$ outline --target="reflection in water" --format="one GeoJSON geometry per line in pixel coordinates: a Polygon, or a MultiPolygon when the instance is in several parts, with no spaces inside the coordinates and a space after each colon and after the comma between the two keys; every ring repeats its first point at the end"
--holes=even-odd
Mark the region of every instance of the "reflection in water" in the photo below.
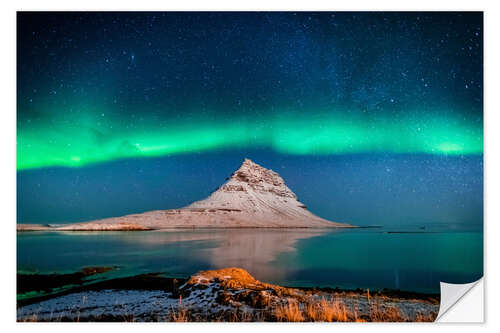
{"type": "Polygon", "coordinates": [[[143,232],[141,238],[131,234],[126,236],[123,240],[129,242],[139,242],[145,245],[156,247],[160,245],[170,245],[176,243],[194,242],[205,243],[205,246],[200,247],[196,254],[197,258],[207,263],[210,268],[240,267],[245,269],[258,279],[275,281],[284,278],[287,272],[279,265],[272,264],[280,254],[294,252],[296,244],[299,239],[305,239],[322,235],[333,230],[305,229],[227,229],[223,230],[197,230],[166,232],[143,232]]]}
{"type": "Polygon", "coordinates": [[[209,250],[207,254],[207,259],[216,267],[242,267],[259,279],[270,281],[271,280],[282,280],[285,276],[287,272],[281,265],[272,265],[279,254],[296,251],[295,247],[297,240],[318,236],[324,233],[320,231],[293,231],[269,230],[266,232],[261,232],[250,229],[248,233],[234,232],[229,232],[226,238],[222,240],[218,247],[209,250]]]}
{"type": "Polygon", "coordinates": [[[186,277],[200,270],[228,267],[242,267],[262,281],[293,286],[324,286],[344,288],[397,289],[430,292],[439,292],[439,282],[466,283],[477,280],[483,273],[482,258],[483,241],[481,232],[401,233],[387,233],[379,229],[327,230],[295,229],[202,229],[178,230],[166,231],[128,232],[68,232],[64,233],[44,232],[17,233],[17,272],[61,273],[77,271],[86,266],[119,266],[119,269],[106,273],[107,277],[127,276],[155,272],[162,272],[168,275],[186,277]]]}
{"type": "Polygon", "coordinates": [[[397,269],[394,269],[394,278],[395,282],[394,283],[395,289],[400,289],[399,272],[397,269]]]}

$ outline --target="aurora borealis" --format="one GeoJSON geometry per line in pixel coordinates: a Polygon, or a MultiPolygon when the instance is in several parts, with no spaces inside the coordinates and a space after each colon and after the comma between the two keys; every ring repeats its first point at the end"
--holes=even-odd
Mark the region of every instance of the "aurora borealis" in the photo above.
{"type": "MultiPolygon", "coordinates": [[[[180,200],[164,193],[147,204],[145,199],[139,204],[76,214],[78,207],[88,207],[92,193],[102,193],[103,187],[97,183],[84,189],[80,181],[91,174],[106,184],[106,191],[123,191],[123,184],[107,183],[102,177],[109,172],[128,176],[132,185],[155,192],[151,178],[158,176],[158,168],[171,168],[173,163],[187,163],[184,168],[176,166],[177,174],[161,173],[164,182],[193,177],[201,171],[198,160],[207,168],[216,164],[221,171],[204,185],[216,186],[246,155],[285,169],[285,160],[296,165],[296,173],[287,174],[297,193],[310,199],[308,203],[334,220],[339,207],[325,208],[328,203],[315,203],[314,197],[298,177],[310,166],[324,169],[337,161],[344,161],[346,169],[362,162],[369,166],[358,173],[359,180],[367,179],[384,192],[403,178],[415,193],[440,179],[448,179],[427,200],[438,194],[470,220],[482,221],[479,201],[466,199],[478,195],[482,204],[483,105],[483,26],[481,13],[332,13],[328,12],[220,13],[21,13],[18,17],[17,122],[18,219],[33,221],[65,221],[110,216],[156,208],[167,208],[199,198],[194,195],[180,200]],[[417,168],[409,175],[388,179],[370,166],[382,164],[383,171],[410,161],[415,165],[434,165],[434,168],[417,168]],[[67,206],[68,214],[50,215],[50,205],[67,206]],[[68,199],[54,199],[54,191],[65,192],[68,199]],[[60,183],[57,177],[67,177],[66,182],[60,183]],[[88,191],[86,199],[79,196],[88,191]]],[[[330,189],[344,193],[351,184],[337,184],[330,189]]],[[[358,213],[346,211],[341,216],[347,220],[358,213]]],[[[133,193],[130,202],[138,202],[133,193]]],[[[416,198],[407,196],[408,203],[416,198]]],[[[109,205],[111,200],[100,198],[109,205]]]]}
{"type": "Polygon", "coordinates": [[[444,154],[477,154],[482,152],[481,130],[468,125],[464,120],[450,118],[423,120],[404,120],[397,124],[388,119],[370,121],[368,126],[362,119],[350,119],[346,117],[330,117],[326,112],[325,115],[312,120],[303,115],[279,115],[271,118],[243,120],[239,119],[221,120],[214,124],[202,119],[195,119],[187,123],[177,123],[158,126],[153,120],[141,130],[131,130],[119,125],[119,120],[95,119],[88,123],[82,122],[75,127],[71,126],[53,127],[29,131],[22,137],[19,153],[19,169],[49,166],[80,166],[90,163],[129,157],[145,157],[172,154],[200,152],[224,148],[243,148],[254,147],[271,148],[280,153],[293,154],[338,154],[376,152],[444,154]],[[107,123],[108,130],[98,133],[92,128],[92,123],[107,123]],[[48,138],[47,142],[39,142],[39,136],[48,138]],[[101,141],[99,135],[103,136],[101,141]]]}

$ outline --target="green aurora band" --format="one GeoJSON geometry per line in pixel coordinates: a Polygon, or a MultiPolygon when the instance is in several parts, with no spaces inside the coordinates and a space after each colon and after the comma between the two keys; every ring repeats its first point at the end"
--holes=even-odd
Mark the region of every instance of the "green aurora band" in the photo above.
{"type": "Polygon", "coordinates": [[[135,158],[210,151],[220,149],[270,148],[279,153],[302,155],[313,154],[317,155],[371,153],[417,153],[443,155],[483,154],[483,130],[482,119],[471,119],[450,110],[414,111],[388,116],[357,112],[314,112],[281,112],[259,117],[225,117],[216,113],[210,116],[199,116],[165,119],[152,117],[139,119],[96,112],[83,112],[77,115],[35,121],[23,120],[18,123],[17,170],[59,166],[74,167],[126,158],[135,158]]]}

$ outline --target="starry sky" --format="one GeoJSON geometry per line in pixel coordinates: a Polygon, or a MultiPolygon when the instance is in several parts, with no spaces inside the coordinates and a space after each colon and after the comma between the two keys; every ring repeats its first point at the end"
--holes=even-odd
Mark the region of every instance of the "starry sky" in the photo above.
{"type": "Polygon", "coordinates": [[[483,13],[395,13],[304,12],[202,13],[162,12],[140,13],[19,13],[17,19],[17,193],[19,222],[71,222],[181,206],[209,195],[247,157],[280,173],[290,187],[313,212],[331,220],[367,225],[443,224],[450,226],[482,226],[483,214],[483,13]]]}

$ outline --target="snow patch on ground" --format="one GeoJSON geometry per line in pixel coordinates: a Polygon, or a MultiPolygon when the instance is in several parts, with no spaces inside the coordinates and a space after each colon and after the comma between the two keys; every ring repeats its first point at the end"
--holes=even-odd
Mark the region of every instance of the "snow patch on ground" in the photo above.
{"type": "Polygon", "coordinates": [[[18,321],[136,321],[163,321],[170,320],[187,310],[194,321],[224,320],[235,321],[241,320],[242,317],[233,317],[241,312],[257,315],[246,319],[258,318],[263,315],[270,320],[276,320],[278,308],[295,303],[303,311],[309,306],[329,306],[333,304],[341,304],[345,311],[373,320],[379,320],[378,314],[399,312],[405,320],[414,321],[424,316],[428,322],[439,312],[439,304],[433,301],[374,295],[345,291],[307,291],[264,283],[254,279],[248,272],[239,268],[228,268],[217,270],[200,272],[192,276],[186,283],[173,293],[160,290],[153,291],[139,290],[120,290],[112,289],[97,291],[76,292],[19,308],[17,312],[18,321]]]}
{"type": "Polygon", "coordinates": [[[77,320],[80,318],[99,317],[105,315],[125,318],[131,315],[135,318],[151,319],[156,316],[160,316],[164,315],[174,307],[177,307],[178,300],[170,298],[171,294],[163,291],[119,290],[104,290],[102,291],[91,291],[75,293],[55,298],[19,308],[17,312],[18,321],[30,320],[45,321],[56,321],[64,319],[77,320]]]}

